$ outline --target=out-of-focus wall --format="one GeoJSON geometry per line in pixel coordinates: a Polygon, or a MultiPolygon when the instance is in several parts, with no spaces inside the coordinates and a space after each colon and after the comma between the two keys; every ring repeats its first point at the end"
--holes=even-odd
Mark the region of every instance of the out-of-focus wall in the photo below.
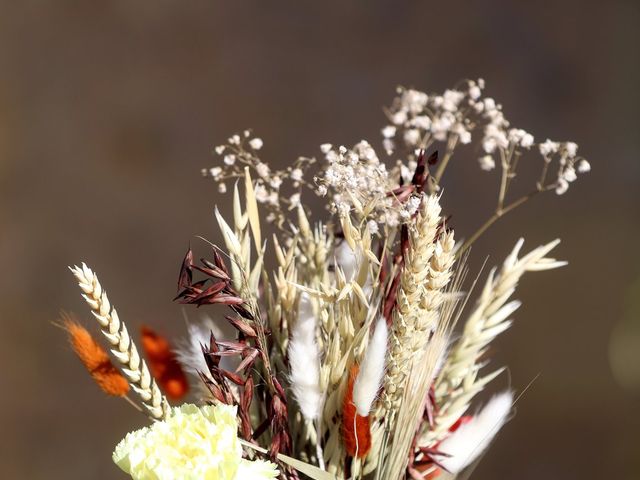
{"type": "MultiPolygon", "coordinates": [[[[110,460],[111,449],[126,432],[145,423],[126,403],[102,397],[70,352],[60,331],[51,325],[61,307],[89,317],[66,265],[87,260],[99,273],[122,317],[134,328],[145,322],[173,335],[184,335],[183,312],[172,300],[180,259],[195,234],[219,240],[212,214],[215,202],[228,202],[199,173],[214,162],[210,149],[235,132],[250,126],[265,140],[264,157],[278,167],[301,155],[317,155],[321,142],[352,144],[365,137],[379,147],[379,129],[385,124],[381,107],[392,99],[397,84],[440,92],[462,78],[486,78],[487,92],[503,103],[507,118],[541,138],[574,139],[594,167],[561,198],[540,198],[495,226],[474,248],[474,269],[491,252],[489,263],[501,260],[521,234],[531,247],[559,236],[564,240],[556,255],[570,261],[569,268],[525,277],[518,295],[524,302],[513,328],[496,343],[495,364],[508,364],[511,370],[493,388],[523,389],[536,375],[541,374],[517,404],[517,412],[472,477],[480,479],[634,479],[639,477],[640,380],[636,366],[640,360],[638,290],[630,287],[640,277],[639,88],[640,3],[620,0],[607,2],[576,0],[548,3],[499,0],[479,2],[226,2],[216,1],[0,2],[0,280],[0,378],[0,463],[5,479],[121,478],[110,460]]],[[[475,150],[467,148],[455,159],[445,191],[445,203],[459,235],[469,234],[491,208],[497,177],[478,170],[475,150]]]]}

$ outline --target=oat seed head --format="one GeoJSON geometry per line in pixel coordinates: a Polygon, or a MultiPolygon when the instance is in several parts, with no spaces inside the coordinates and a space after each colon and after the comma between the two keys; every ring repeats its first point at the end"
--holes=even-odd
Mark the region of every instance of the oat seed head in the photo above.
{"type": "Polygon", "coordinates": [[[509,328],[512,324],[511,315],[522,305],[518,300],[509,300],[514,293],[520,279],[527,271],[547,270],[564,266],[566,262],[545,257],[560,241],[556,240],[533,250],[519,259],[518,255],[525,241],[521,238],[507,257],[499,271],[495,269],[491,270],[479,298],[465,322],[462,335],[449,352],[436,386],[436,402],[439,408],[435,427],[420,439],[423,446],[432,445],[446,436],[449,429],[466,411],[475,395],[481,391],[487,384],[502,372],[502,368],[480,377],[480,371],[484,364],[481,358],[490,342],[497,336],[509,328]]]}

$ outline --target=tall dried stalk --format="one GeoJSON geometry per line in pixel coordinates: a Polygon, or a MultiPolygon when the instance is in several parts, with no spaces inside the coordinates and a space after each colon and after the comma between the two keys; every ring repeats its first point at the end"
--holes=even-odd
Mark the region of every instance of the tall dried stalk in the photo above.
{"type": "Polygon", "coordinates": [[[96,274],[83,262],[82,267],[75,266],[69,268],[76,278],[83,293],[83,297],[91,308],[94,316],[100,325],[102,332],[111,345],[111,352],[121,365],[121,369],[128,380],[132,388],[139,396],[148,414],[155,419],[165,419],[169,414],[170,408],[165,396],[161,392],[155,381],[151,375],[145,361],[141,359],[135,344],[129,335],[125,324],[121,322],[115,308],[111,306],[106,293],[103,289],[96,274]]]}
{"type": "Polygon", "coordinates": [[[508,302],[515,290],[520,279],[525,272],[553,269],[567,264],[545,256],[560,242],[556,240],[535,249],[520,259],[516,258],[524,241],[520,239],[511,253],[506,259],[499,273],[494,269],[490,272],[481,295],[466,322],[462,336],[449,353],[438,380],[435,393],[438,410],[433,428],[427,431],[420,440],[420,446],[430,446],[444,438],[450,428],[467,410],[473,397],[483,389],[485,385],[502,372],[502,368],[482,377],[478,378],[479,372],[483,365],[482,358],[489,343],[511,325],[510,315],[521,305],[515,300],[508,302]]]}
{"type": "MultiPolygon", "coordinates": [[[[276,375],[276,370],[271,362],[268,338],[269,328],[263,319],[259,299],[259,282],[262,275],[265,246],[262,242],[260,221],[253,183],[248,168],[244,169],[245,204],[246,211],[242,209],[237,184],[234,190],[233,210],[234,216],[234,228],[232,229],[216,209],[216,217],[231,257],[232,284],[244,301],[244,307],[249,313],[246,318],[255,333],[255,350],[260,354],[259,370],[254,371],[252,382],[263,382],[266,386],[265,398],[266,408],[264,412],[256,412],[256,416],[265,416],[263,423],[270,425],[271,441],[270,452],[273,458],[278,453],[291,453],[292,445],[288,421],[288,407],[285,393],[276,375]],[[258,255],[254,263],[251,259],[251,240],[258,255]]],[[[253,388],[247,388],[246,383],[244,389],[247,399],[247,403],[251,405],[251,400],[253,388]]]]}
{"type": "MultiPolygon", "coordinates": [[[[377,469],[380,476],[381,459],[385,459],[384,476],[376,478],[392,478],[399,466],[397,457],[402,457],[406,468],[410,447],[421,417],[427,392],[432,380],[429,364],[425,364],[427,351],[432,355],[442,329],[447,323],[441,317],[446,288],[452,276],[455,257],[455,244],[453,232],[444,231],[439,235],[438,230],[445,226],[441,224],[439,196],[424,197],[413,226],[409,231],[409,245],[405,252],[393,318],[388,367],[382,399],[375,418],[384,419],[383,423],[376,423],[373,428],[373,449],[364,472],[377,469]],[[418,399],[407,400],[407,395],[413,396],[417,390],[423,396],[418,399]],[[416,411],[416,405],[407,405],[416,400],[423,406],[416,411]],[[426,383],[419,385],[413,382],[417,376],[426,383]],[[397,430],[402,417],[403,430],[409,428],[409,432],[397,430]]],[[[437,360],[433,359],[433,368],[437,360]]]]}
{"type": "Polygon", "coordinates": [[[378,416],[384,416],[388,414],[392,417],[403,395],[413,357],[424,345],[436,324],[438,316],[438,308],[441,303],[442,291],[451,275],[447,272],[453,263],[450,257],[453,247],[453,237],[448,236],[444,248],[441,243],[438,252],[438,258],[432,261],[432,257],[436,249],[436,237],[441,220],[440,215],[441,209],[438,196],[433,195],[424,198],[415,220],[415,224],[409,227],[409,245],[405,253],[390,338],[390,354],[385,382],[382,407],[384,412],[378,416]]]}
{"type": "Polygon", "coordinates": [[[428,396],[428,392],[433,382],[439,360],[445,352],[449,335],[451,313],[442,317],[426,349],[425,348],[417,355],[411,365],[409,378],[392,430],[390,437],[385,463],[380,466],[381,470],[377,472],[376,479],[403,480],[405,476],[410,457],[411,450],[417,430],[422,422],[428,396]]]}

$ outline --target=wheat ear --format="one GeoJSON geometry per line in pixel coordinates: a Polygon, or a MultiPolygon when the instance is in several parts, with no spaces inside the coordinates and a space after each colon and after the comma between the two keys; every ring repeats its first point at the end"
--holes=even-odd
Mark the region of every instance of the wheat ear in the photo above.
{"type": "Polygon", "coordinates": [[[438,237],[438,233],[441,222],[439,196],[433,195],[423,198],[414,223],[409,228],[409,244],[404,256],[404,264],[402,268],[390,336],[387,374],[385,378],[383,394],[375,414],[376,419],[384,419],[384,425],[376,422],[372,428],[373,445],[364,471],[369,472],[378,462],[375,458],[383,458],[387,449],[391,447],[396,453],[406,447],[405,456],[408,455],[408,445],[403,440],[395,445],[384,445],[389,441],[394,442],[390,436],[397,417],[404,405],[405,392],[415,363],[423,359],[428,343],[434,332],[438,330],[445,297],[445,290],[451,278],[455,257],[453,232],[444,232],[438,237]]]}
{"type": "MultiPolygon", "coordinates": [[[[404,368],[408,372],[403,394],[393,412],[395,420],[390,426],[391,430],[387,446],[388,451],[382,476],[376,478],[399,478],[405,471],[413,438],[422,419],[428,391],[433,382],[438,360],[445,350],[452,316],[456,302],[445,302],[445,293],[450,290],[449,284],[452,278],[455,258],[455,243],[453,230],[441,234],[435,243],[427,268],[428,274],[424,280],[424,287],[419,307],[418,321],[413,329],[413,335],[403,340],[407,346],[410,355],[404,368]]],[[[373,441],[376,452],[380,452],[379,438],[376,434],[373,441]]],[[[457,289],[458,281],[453,288],[457,289]]]]}
{"type": "Polygon", "coordinates": [[[436,259],[432,258],[436,250],[436,237],[440,220],[441,207],[438,196],[432,195],[423,199],[414,225],[409,228],[409,246],[405,254],[405,260],[402,270],[390,338],[390,352],[384,388],[383,407],[387,412],[393,411],[398,405],[403,393],[413,356],[423,348],[437,323],[438,309],[442,302],[442,290],[450,277],[449,271],[454,257],[450,253],[454,245],[447,240],[445,248],[441,244],[437,252],[439,257],[451,256],[451,259],[440,258],[436,259]]]}
{"type": "Polygon", "coordinates": [[[135,345],[131,339],[124,323],[120,321],[116,309],[111,304],[96,275],[84,262],[81,267],[75,266],[69,268],[76,278],[83,293],[83,297],[91,308],[94,316],[100,325],[102,332],[111,345],[111,352],[120,364],[123,373],[129,382],[132,388],[140,397],[143,405],[151,417],[155,419],[164,419],[168,416],[170,409],[169,404],[152,377],[145,362],[141,358],[135,345]]]}
{"type": "Polygon", "coordinates": [[[509,256],[505,260],[499,273],[495,268],[490,272],[480,297],[465,324],[462,336],[451,350],[443,367],[436,386],[436,402],[439,408],[434,427],[421,438],[421,446],[429,446],[442,439],[447,433],[449,429],[467,410],[473,397],[489,382],[502,372],[502,368],[478,378],[479,371],[484,364],[481,359],[489,343],[498,335],[508,329],[512,322],[509,317],[520,306],[520,302],[516,300],[509,301],[515,290],[520,279],[525,272],[553,269],[565,265],[566,262],[544,257],[560,242],[556,240],[533,250],[518,260],[518,255],[524,240],[520,239],[509,256]]]}

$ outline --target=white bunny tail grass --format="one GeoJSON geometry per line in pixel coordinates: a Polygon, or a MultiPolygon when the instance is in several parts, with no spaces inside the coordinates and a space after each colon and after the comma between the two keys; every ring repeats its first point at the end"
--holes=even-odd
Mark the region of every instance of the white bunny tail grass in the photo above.
{"type": "Polygon", "coordinates": [[[358,375],[353,388],[353,399],[358,415],[365,417],[369,415],[372,405],[375,400],[383,379],[385,368],[385,362],[387,351],[388,333],[388,329],[386,321],[384,317],[380,317],[377,322],[372,336],[361,364],[358,375]]]}
{"type": "Polygon", "coordinates": [[[323,397],[320,387],[320,353],[316,338],[316,330],[317,320],[308,294],[302,292],[299,302],[298,318],[291,330],[291,337],[288,349],[291,388],[304,418],[310,421],[317,419],[320,413],[323,397]]]}
{"type": "MultiPolygon", "coordinates": [[[[208,315],[203,315],[199,321],[186,321],[187,336],[178,341],[174,349],[176,358],[186,373],[190,374],[190,382],[195,391],[199,392],[200,397],[204,399],[211,399],[211,393],[208,387],[202,380],[201,374],[213,382],[202,347],[209,348],[212,333],[217,340],[229,338],[233,334],[232,329],[228,323],[218,324],[208,315]]],[[[220,361],[220,368],[230,372],[235,372],[241,360],[236,356],[221,356],[220,361]]],[[[228,386],[237,397],[238,391],[238,386],[232,383],[228,386]]]]}
{"type": "Polygon", "coordinates": [[[487,448],[493,439],[508,419],[513,405],[513,394],[509,391],[505,391],[491,398],[484,408],[479,412],[468,422],[462,425],[439,445],[438,449],[443,455],[438,458],[438,463],[449,472],[457,475],[479,457],[487,448]]]}
{"type": "MultiPolygon", "coordinates": [[[[209,376],[209,371],[202,348],[203,346],[208,347],[210,343],[212,333],[218,339],[227,338],[220,327],[208,316],[203,316],[201,322],[187,322],[187,337],[178,342],[174,352],[179,362],[183,367],[186,372],[192,375],[200,382],[200,373],[209,376]]],[[[221,359],[221,365],[226,369],[231,371],[235,370],[227,365],[223,365],[230,357],[223,356],[221,359]]]]}

